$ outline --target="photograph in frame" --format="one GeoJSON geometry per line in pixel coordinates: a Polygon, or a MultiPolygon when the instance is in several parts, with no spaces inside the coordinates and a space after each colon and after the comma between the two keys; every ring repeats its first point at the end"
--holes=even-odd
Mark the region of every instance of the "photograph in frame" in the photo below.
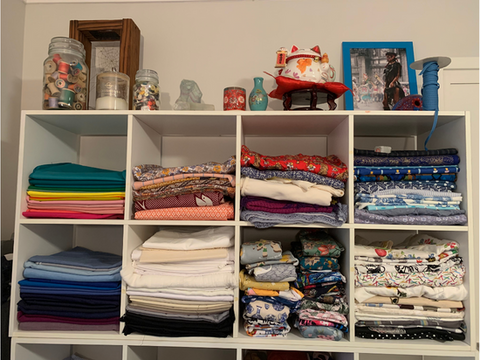
{"type": "Polygon", "coordinates": [[[345,93],[345,110],[355,110],[374,111],[391,110],[396,102],[409,95],[417,94],[416,71],[410,68],[410,64],[414,62],[413,42],[342,42],[344,74],[344,84],[353,91],[345,93]]]}

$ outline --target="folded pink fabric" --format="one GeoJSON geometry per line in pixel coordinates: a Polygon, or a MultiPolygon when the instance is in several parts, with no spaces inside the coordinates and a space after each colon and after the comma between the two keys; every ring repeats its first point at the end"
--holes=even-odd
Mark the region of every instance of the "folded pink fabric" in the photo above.
{"type": "Polygon", "coordinates": [[[182,207],[162,209],[158,209],[139,211],[135,213],[135,219],[140,220],[218,220],[228,220],[234,218],[234,213],[233,204],[230,202],[218,206],[198,207],[182,207]]]}
{"type": "Polygon", "coordinates": [[[108,207],[99,207],[77,206],[64,206],[58,205],[52,206],[48,206],[28,205],[28,209],[41,210],[64,211],[70,211],[86,213],[95,214],[124,214],[124,206],[118,206],[110,208],[108,207]]]}
{"type": "Polygon", "coordinates": [[[26,314],[21,311],[17,311],[17,319],[20,323],[23,322],[55,322],[59,323],[82,324],[95,325],[114,324],[119,324],[119,317],[115,317],[99,319],[91,319],[79,318],[65,317],[50,315],[46,315],[26,314]]]}
{"type": "Polygon", "coordinates": [[[69,211],[58,211],[40,210],[30,209],[22,213],[22,215],[28,218],[58,218],[81,219],[123,219],[124,215],[122,214],[91,214],[79,212],[69,211]]]}
{"type": "Polygon", "coordinates": [[[159,184],[170,181],[174,180],[191,178],[196,177],[205,177],[209,178],[213,177],[230,179],[229,180],[234,188],[235,184],[235,177],[234,175],[214,173],[181,173],[183,174],[178,174],[161,178],[143,181],[134,181],[133,189],[137,190],[145,186],[159,184]]]}
{"type": "Polygon", "coordinates": [[[225,202],[223,193],[219,191],[217,192],[198,192],[190,194],[187,194],[147,200],[139,200],[134,202],[135,210],[138,211],[179,207],[192,207],[213,206],[217,206],[225,202]]]}
{"type": "Polygon", "coordinates": [[[66,200],[58,201],[60,200],[54,201],[56,200],[46,202],[46,201],[31,200],[31,199],[28,195],[27,198],[27,204],[43,204],[47,203],[49,204],[72,205],[95,205],[99,206],[104,205],[110,206],[117,205],[124,205],[125,201],[126,200],[111,200],[101,201],[99,200],[91,201],[76,200],[78,201],[70,200],[66,200]]]}

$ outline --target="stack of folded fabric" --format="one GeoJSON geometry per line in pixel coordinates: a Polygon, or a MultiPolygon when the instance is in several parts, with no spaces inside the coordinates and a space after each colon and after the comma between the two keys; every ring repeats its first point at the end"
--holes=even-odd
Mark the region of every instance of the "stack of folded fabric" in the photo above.
{"type": "Polygon", "coordinates": [[[243,314],[244,325],[247,335],[254,337],[285,337],[291,329],[287,321],[290,314],[297,311],[303,294],[290,286],[289,282],[296,280],[296,271],[295,266],[299,261],[288,251],[282,252],[281,242],[269,240],[259,240],[257,241],[243,243],[241,249],[241,264],[247,267],[240,272],[240,290],[244,290],[246,295],[241,298],[245,306],[243,314]]]}
{"type": "Polygon", "coordinates": [[[150,335],[171,337],[190,336],[226,337],[232,333],[234,319],[233,306],[235,282],[234,277],[234,227],[215,227],[211,228],[163,229],[159,231],[132,252],[133,265],[121,271],[122,276],[127,285],[127,292],[130,301],[121,320],[125,322],[123,333],[127,335],[134,332],[150,335]]]}
{"type": "Polygon", "coordinates": [[[232,200],[235,195],[235,156],[222,163],[210,162],[189,166],[164,168],[158,165],[141,165],[133,167],[134,186],[133,196],[135,215],[135,219],[146,220],[229,220],[234,218],[234,212],[232,200]]]}
{"type": "Polygon", "coordinates": [[[46,218],[102,219],[124,218],[125,182],[125,171],[115,171],[96,168],[70,163],[58,163],[37,166],[29,176],[30,185],[27,190],[27,210],[22,213],[25,217],[46,218]]]}
{"type": "Polygon", "coordinates": [[[304,337],[311,338],[319,338],[340,341],[348,331],[348,321],[346,317],[349,310],[345,289],[346,278],[339,272],[338,260],[345,248],[323,230],[311,230],[302,230],[297,234],[296,239],[291,245],[293,253],[299,260],[298,274],[295,286],[304,293],[300,308],[297,314],[295,325],[304,337]]]}
{"type": "Polygon", "coordinates": [[[121,280],[120,271],[122,263],[121,256],[103,252],[93,251],[79,246],[73,249],[46,256],[40,255],[34,256],[24,263],[24,279],[19,282],[21,299],[18,303],[18,312],[19,330],[38,331],[54,330],[61,331],[119,331],[119,325],[121,280]]]}
{"type": "Polygon", "coordinates": [[[466,299],[467,292],[463,283],[465,268],[458,253],[458,243],[450,240],[440,240],[425,234],[418,234],[410,237],[394,248],[391,241],[377,242],[370,243],[362,238],[356,238],[355,255],[355,281],[356,317],[355,336],[372,339],[415,339],[424,338],[442,341],[465,340],[464,307],[462,301],[466,299]]]}
{"type": "Polygon", "coordinates": [[[267,156],[251,151],[244,145],[242,149],[241,166],[242,177],[241,182],[241,219],[250,222],[257,228],[265,228],[280,224],[300,224],[320,223],[335,226],[340,226],[347,220],[347,205],[341,203],[337,200],[344,195],[345,183],[348,177],[348,168],[334,154],[326,157],[301,155],[267,156]]]}
{"type": "Polygon", "coordinates": [[[354,164],[355,182],[355,223],[393,224],[430,225],[449,225],[464,224],[468,221],[465,213],[459,206],[462,200],[462,194],[451,191],[456,189],[456,180],[459,169],[458,165],[460,161],[456,149],[443,149],[423,151],[396,151],[389,153],[381,153],[365,150],[355,150],[354,164]]]}

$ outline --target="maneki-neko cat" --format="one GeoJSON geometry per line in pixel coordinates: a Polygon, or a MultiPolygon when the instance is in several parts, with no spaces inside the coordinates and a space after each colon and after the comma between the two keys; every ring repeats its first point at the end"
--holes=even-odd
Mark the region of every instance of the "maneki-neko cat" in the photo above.
{"type": "Polygon", "coordinates": [[[284,68],[279,71],[279,75],[289,78],[301,81],[305,81],[319,83],[331,82],[335,80],[336,72],[334,68],[329,63],[329,59],[328,54],[324,53],[323,56],[318,45],[310,49],[299,49],[294,45],[289,53],[284,47],[277,52],[277,68],[284,68]]]}

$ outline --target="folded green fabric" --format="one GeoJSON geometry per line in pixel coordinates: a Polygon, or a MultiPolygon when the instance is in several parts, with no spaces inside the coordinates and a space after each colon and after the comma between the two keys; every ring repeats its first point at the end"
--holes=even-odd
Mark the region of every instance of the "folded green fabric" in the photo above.
{"type": "MultiPolygon", "coordinates": [[[[125,183],[126,175],[126,171],[115,171],[91,167],[70,163],[58,163],[56,164],[48,164],[37,166],[30,175],[30,179],[32,180],[41,182],[47,180],[56,183],[65,184],[66,181],[96,181],[102,183],[115,183],[119,185],[125,183]]],[[[30,183],[36,185],[39,183],[35,184],[31,181],[30,183]]],[[[47,186],[48,182],[43,184],[47,186]]]]}

